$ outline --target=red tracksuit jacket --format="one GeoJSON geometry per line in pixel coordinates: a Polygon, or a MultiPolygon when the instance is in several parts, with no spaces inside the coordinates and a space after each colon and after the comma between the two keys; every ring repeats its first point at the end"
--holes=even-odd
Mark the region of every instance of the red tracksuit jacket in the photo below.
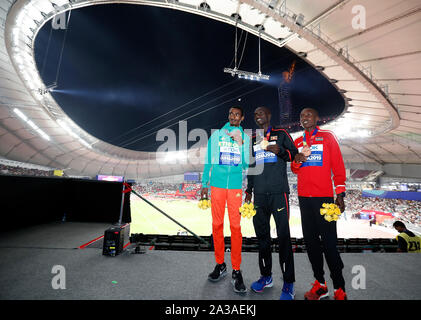
{"type": "MultiPolygon", "coordinates": [[[[321,129],[318,126],[313,132],[306,132],[306,142],[311,148],[311,154],[305,163],[299,163],[291,162],[291,169],[297,176],[297,182],[298,196],[305,197],[333,197],[332,174],[333,172],[333,180],[335,187],[335,193],[337,194],[345,191],[346,172],[342,156],[338,142],[334,134],[330,131],[321,129]]],[[[296,147],[301,152],[303,145],[303,135],[294,141],[296,147]]]]}

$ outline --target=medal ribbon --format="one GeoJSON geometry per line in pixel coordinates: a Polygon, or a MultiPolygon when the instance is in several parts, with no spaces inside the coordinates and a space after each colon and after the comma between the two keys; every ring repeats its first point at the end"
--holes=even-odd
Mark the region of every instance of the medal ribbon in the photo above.
{"type": "Polygon", "coordinates": [[[266,140],[269,141],[270,133],[272,128],[270,125],[266,133],[266,140]]]}
{"type": "MultiPolygon", "coordinates": [[[[314,137],[317,133],[318,132],[318,128],[316,127],[313,132],[313,133],[310,138],[310,143],[311,143],[314,137]]],[[[308,145],[306,138],[306,135],[304,130],[303,141],[303,145],[306,146],[308,145]]]]}

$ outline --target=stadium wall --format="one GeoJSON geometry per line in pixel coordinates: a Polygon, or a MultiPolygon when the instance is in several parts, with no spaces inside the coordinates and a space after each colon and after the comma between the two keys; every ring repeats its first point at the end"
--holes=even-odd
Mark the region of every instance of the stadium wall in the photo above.
{"type": "Polygon", "coordinates": [[[412,200],[421,201],[421,192],[398,191],[394,191],[372,190],[363,190],[362,195],[364,197],[375,197],[389,199],[393,199],[412,200]]]}
{"type": "MultiPolygon", "coordinates": [[[[2,197],[1,209],[3,222],[11,229],[27,226],[63,220],[77,222],[99,222],[116,223],[119,219],[122,193],[122,183],[114,182],[46,177],[0,176],[0,185],[2,197]]],[[[125,197],[122,222],[131,222],[130,205],[130,194],[126,192],[125,197]]]]}

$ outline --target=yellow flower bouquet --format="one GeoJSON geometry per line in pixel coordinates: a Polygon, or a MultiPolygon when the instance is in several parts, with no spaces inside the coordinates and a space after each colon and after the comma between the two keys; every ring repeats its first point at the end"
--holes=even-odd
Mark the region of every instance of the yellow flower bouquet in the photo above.
{"type": "Polygon", "coordinates": [[[323,203],[322,207],[320,210],[320,214],[324,216],[325,220],[329,222],[338,220],[341,214],[341,212],[339,208],[336,204],[332,203],[323,203]]]}
{"type": "Polygon", "coordinates": [[[255,215],[256,213],[256,211],[254,207],[254,204],[250,202],[251,203],[245,203],[241,206],[239,210],[243,218],[249,218],[249,219],[255,215]]]}
{"type": "Polygon", "coordinates": [[[211,201],[208,199],[204,198],[200,200],[199,201],[198,207],[203,210],[205,210],[211,207],[211,201]]]}

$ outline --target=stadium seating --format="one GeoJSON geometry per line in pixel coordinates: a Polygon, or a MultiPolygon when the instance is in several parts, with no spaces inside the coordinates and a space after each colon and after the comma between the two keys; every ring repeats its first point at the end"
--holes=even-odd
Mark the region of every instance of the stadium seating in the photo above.
{"type": "Polygon", "coordinates": [[[337,241],[337,247],[339,252],[341,252],[341,253],[346,251],[346,247],[345,240],[342,238],[338,238],[337,241]]]}

